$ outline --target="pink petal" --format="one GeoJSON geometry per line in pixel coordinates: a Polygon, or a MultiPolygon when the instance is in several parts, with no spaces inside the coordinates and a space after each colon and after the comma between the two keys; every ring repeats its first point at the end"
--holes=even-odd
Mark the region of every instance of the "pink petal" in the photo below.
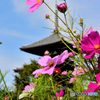
{"type": "Polygon", "coordinates": [[[98,86],[95,90],[94,88],[94,92],[97,92],[100,88],[100,86],[98,86]]]}
{"type": "Polygon", "coordinates": [[[70,83],[74,82],[76,78],[71,78],[70,81],[70,83]]]}
{"type": "Polygon", "coordinates": [[[64,94],[64,91],[62,90],[60,90],[60,96],[61,98],[64,94]]]}
{"type": "Polygon", "coordinates": [[[81,47],[84,51],[93,51],[94,50],[94,46],[91,47],[91,48],[87,45],[88,46],[83,45],[79,47],[81,47]]]}
{"type": "Polygon", "coordinates": [[[89,59],[93,57],[95,53],[95,50],[90,52],[84,56],[85,59],[89,59]]]}
{"type": "Polygon", "coordinates": [[[38,4],[36,4],[34,5],[28,9],[28,13],[29,11],[30,13],[36,11],[34,10],[38,9],[38,5],[37,7],[38,4]]]}
{"type": "Polygon", "coordinates": [[[99,33],[96,31],[91,32],[88,36],[89,38],[89,39],[92,44],[97,45],[99,44],[99,33]]]}
{"type": "Polygon", "coordinates": [[[38,61],[38,63],[42,66],[47,66],[48,64],[52,59],[50,56],[43,56],[45,57],[41,57],[38,61]]]}
{"type": "Polygon", "coordinates": [[[73,71],[72,74],[72,75],[76,75],[77,73],[77,71],[73,71]]]}
{"type": "Polygon", "coordinates": [[[32,74],[34,75],[35,74],[42,74],[43,71],[48,69],[48,67],[46,67],[44,68],[35,70],[32,74]]]}
{"type": "Polygon", "coordinates": [[[96,87],[96,88],[91,90],[85,91],[84,92],[84,93],[88,92],[86,93],[97,92],[100,88],[100,86],[96,87]]]}
{"type": "Polygon", "coordinates": [[[56,97],[59,97],[61,95],[58,93],[56,93],[56,97]]]}
{"type": "MultiPolygon", "coordinates": [[[[81,45],[84,46],[89,47],[87,48],[91,47],[89,48],[94,48],[94,45],[90,42],[88,37],[84,37],[81,41],[81,45]]],[[[84,48],[83,49],[84,51],[84,48]]]]}
{"type": "Polygon", "coordinates": [[[99,84],[100,81],[100,73],[96,75],[96,80],[99,84]]]}
{"type": "Polygon", "coordinates": [[[93,30],[93,28],[89,29],[91,30],[88,29],[85,31],[84,36],[88,36],[88,34],[90,34],[93,30]]]}
{"type": "Polygon", "coordinates": [[[49,69],[42,72],[42,74],[49,74],[49,75],[53,74],[54,68],[56,66],[54,66],[50,68],[49,69]]]}
{"type": "Polygon", "coordinates": [[[37,74],[33,77],[36,78],[38,77],[38,74],[37,74]]]}
{"type": "Polygon", "coordinates": [[[89,93],[94,92],[94,88],[93,90],[82,91],[85,93],[89,93]]]}
{"type": "Polygon", "coordinates": [[[60,58],[57,63],[57,64],[61,64],[67,59],[69,55],[67,50],[66,50],[58,57],[60,58]]]}
{"type": "MultiPolygon", "coordinates": [[[[100,48],[96,49],[96,51],[95,49],[96,53],[100,54],[100,48]]],[[[100,45],[98,46],[100,47],[100,45]]]]}
{"type": "Polygon", "coordinates": [[[37,0],[27,0],[27,3],[26,4],[30,6],[37,4],[37,0]]]}
{"type": "Polygon", "coordinates": [[[99,84],[90,82],[90,84],[88,86],[89,89],[93,89],[97,87],[99,86],[97,85],[99,84]]]}
{"type": "Polygon", "coordinates": [[[52,60],[53,61],[55,62],[53,63],[57,63],[57,65],[60,58],[58,54],[57,56],[53,57],[52,60]]]}

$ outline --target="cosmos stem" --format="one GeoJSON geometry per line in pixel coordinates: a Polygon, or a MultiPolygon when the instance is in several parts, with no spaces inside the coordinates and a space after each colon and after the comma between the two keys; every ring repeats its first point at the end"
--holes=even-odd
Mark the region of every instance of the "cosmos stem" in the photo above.
{"type": "Polygon", "coordinates": [[[0,74],[4,83],[6,89],[10,98],[10,100],[12,100],[12,98],[7,87],[6,83],[4,79],[4,77],[1,71],[1,68],[0,70],[0,74]]]}

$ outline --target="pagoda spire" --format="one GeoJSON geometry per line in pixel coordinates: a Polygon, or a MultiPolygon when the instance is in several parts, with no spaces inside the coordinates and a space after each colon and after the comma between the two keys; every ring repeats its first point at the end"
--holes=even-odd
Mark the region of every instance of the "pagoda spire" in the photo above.
{"type": "MultiPolygon", "coordinates": [[[[57,29],[59,27],[57,26],[58,24],[58,18],[55,14],[55,22],[57,25],[56,26],[55,24],[55,29],[57,29]]],[[[55,8],[55,12],[58,16],[57,4],[57,0],[56,0],[55,8]]]]}

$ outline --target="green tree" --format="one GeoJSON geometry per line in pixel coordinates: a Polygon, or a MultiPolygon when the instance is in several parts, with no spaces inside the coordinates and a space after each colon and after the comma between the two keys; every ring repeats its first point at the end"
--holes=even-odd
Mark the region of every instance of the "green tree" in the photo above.
{"type": "MultiPolygon", "coordinates": [[[[15,90],[15,94],[12,96],[16,97],[16,95],[18,99],[19,94],[23,91],[25,86],[26,86],[27,84],[28,86],[31,81],[32,72],[39,68],[40,68],[40,66],[37,62],[36,60],[31,60],[31,63],[29,64],[24,64],[23,66],[23,70],[17,72],[19,73],[13,77],[15,77],[14,82],[15,90]]],[[[16,100],[16,99],[15,98],[15,100],[16,100]]]]}

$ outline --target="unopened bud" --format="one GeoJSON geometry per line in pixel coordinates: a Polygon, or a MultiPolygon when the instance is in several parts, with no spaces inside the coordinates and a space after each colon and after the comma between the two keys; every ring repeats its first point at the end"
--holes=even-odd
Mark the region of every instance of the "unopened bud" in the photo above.
{"type": "Polygon", "coordinates": [[[76,33],[76,30],[73,30],[73,33],[76,33]]]}
{"type": "Polygon", "coordinates": [[[69,55],[71,57],[75,56],[75,53],[74,52],[70,52],[69,55]]]}
{"type": "Polygon", "coordinates": [[[85,19],[81,18],[80,19],[79,21],[83,21],[85,19]]]}
{"type": "Polygon", "coordinates": [[[49,51],[47,50],[43,53],[46,55],[50,54],[49,53],[49,51]]]}
{"type": "Polygon", "coordinates": [[[77,35],[76,38],[80,38],[80,35],[77,35]]]}
{"type": "Polygon", "coordinates": [[[47,13],[45,17],[47,19],[49,19],[50,17],[47,13]]]}
{"type": "Polygon", "coordinates": [[[67,71],[63,71],[61,74],[61,75],[66,76],[67,75],[67,71]]]}
{"type": "Polygon", "coordinates": [[[1,40],[0,43],[1,44],[2,44],[1,40]]]}
{"type": "Polygon", "coordinates": [[[54,33],[58,33],[59,31],[60,30],[56,29],[55,28],[54,33]]]}
{"type": "Polygon", "coordinates": [[[62,13],[65,13],[67,9],[67,5],[65,3],[61,3],[63,4],[57,5],[57,9],[62,13]]]}

